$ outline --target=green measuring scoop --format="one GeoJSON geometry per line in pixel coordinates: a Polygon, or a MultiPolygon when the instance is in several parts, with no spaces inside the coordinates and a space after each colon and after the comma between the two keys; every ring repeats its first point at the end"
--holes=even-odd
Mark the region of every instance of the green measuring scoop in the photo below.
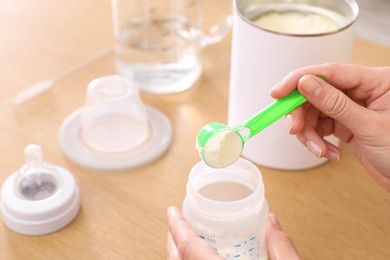
{"type": "Polygon", "coordinates": [[[214,168],[224,168],[235,162],[240,156],[245,142],[252,137],[279,119],[307,101],[296,89],[291,93],[289,95],[277,100],[250,118],[244,121],[237,126],[231,127],[221,123],[213,122],[206,125],[198,133],[196,146],[202,159],[210,166],[214,168]]]}

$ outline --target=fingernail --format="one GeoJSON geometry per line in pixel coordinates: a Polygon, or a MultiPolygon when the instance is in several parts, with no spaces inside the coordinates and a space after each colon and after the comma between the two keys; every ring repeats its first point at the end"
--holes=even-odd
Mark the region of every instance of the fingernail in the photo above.
{"type": "Polygon", "coordinates": [[[291,133],[291,131],[293,124],[293,118],[291,114],[287,114],[286,119],[286,123],[288,130],[289,133],[291,133]]]}
{"type": "Polygon", "coordinates": [[[178,213],[178,209],[174,206],[169,206],[167,212],[168,212],[168,216],[173,217],[171,216],[176,216],[178,213]]]}
{"type": "Polygon", "coordinates": [[[301,85],[301,88],[304,92],[313,97],[317,97],[320,95],[322,88],[322,86],[311,76],[308,76],[304,77],[304,80],[301,85]]]}
{"type": "Polygon", "coordinates": [[[281,82],[279,82],[271,88],[270,92],[274,91],[274,90],[278,89],[281,84],[281,82]]]}
{"type": "Polygon", "coordinates": [[[271,213],[269,215],[269,219],[273,226],[274,225],[280,227],[280,225],[279,221],[276,216],[275,214],[271,213]]]}
{"type": "Polygon", "coordinates": [[[322,154],[322,152],[320,146],[318,144],[311,140],[310,140],[306,142],[306,147],[315,155],[320,158],[322,154]]]}
{"type": "Polygon", "coordinates": [[[329,149],[327,153],[327,158],[332,161],[339,161],[340,157],[339,153],[329,149]]]}

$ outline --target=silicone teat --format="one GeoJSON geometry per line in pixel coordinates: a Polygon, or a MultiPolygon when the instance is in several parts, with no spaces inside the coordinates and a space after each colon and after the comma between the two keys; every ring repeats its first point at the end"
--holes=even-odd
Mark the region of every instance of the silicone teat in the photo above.
{"type": "Polygon", "coordinates": [[[234,163],[241,155],[244,144],[247,140],[261,131],[282,117],[301,105],[307,101],[297,90],[295,90],[287,96],[276,101],[259,112],[255,115],[239,124],[238,126],[232,127],[219,123],[214,122],[206,125],[198,133],[196,146],[202,159],[211,167],[216,168],[224,168],[234,163]]]}
{"type": "Polygon", "coordinates": [[[30,144],[25,148],[24,153],[26,164],[22,166],[20,170],[19,170],[15,179],[16,192],[18,195],[20,197],[27,200],[40,200],[45,199],[51,196],[58,191],[59,187],[59,180],[54,168],[43,162],[43,152],[40,146],[34,144],[30,144]]]}

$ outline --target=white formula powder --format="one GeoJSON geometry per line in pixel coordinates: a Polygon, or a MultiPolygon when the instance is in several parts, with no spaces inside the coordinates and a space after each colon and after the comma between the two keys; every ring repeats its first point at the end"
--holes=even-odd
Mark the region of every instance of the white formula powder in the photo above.
{"type": "Polygon", "coordinates": [[[282,33],[295,34],[316,34],[327,33],[336,31],[340,29],[340,25],[333,20],[323,15],[315,13],[310,13],[295,11],[287,11],[285,12],[271,12],[264,14],[253,20],[254,23],[265,29],[273,31],[282,33]]]}
{"type": "Polygon", "coordinates": [[[229,166],[237,160],[241,154],[243,145],[243,142],[240,136],[236,132],[227,130],[226,131],[222,131],[213,136],[208,140],[203,149],[203,157],[205,162],[210,166],[214,168],[223,168],[229,166]]]}

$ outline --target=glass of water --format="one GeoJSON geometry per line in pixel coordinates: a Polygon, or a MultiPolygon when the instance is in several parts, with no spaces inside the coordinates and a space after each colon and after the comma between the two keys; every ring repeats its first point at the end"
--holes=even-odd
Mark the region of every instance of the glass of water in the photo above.
{"type": "Polygon", "coordinates": [[[222,18],[205,33],[204,30],[201,0],[112,0],[114,33],[115,37],[115,46],[116,66],[118,74],[131,80],[143,91],[156,94],[181,92],[191,87],[198,79],[202,71],[201,56],[201,50],[205,46],[219,42],[229,32],[231,25],[231,0],[218,0],[225,3],[226,9],[222,8],[215,11],[224,13],[222,18]]]}

